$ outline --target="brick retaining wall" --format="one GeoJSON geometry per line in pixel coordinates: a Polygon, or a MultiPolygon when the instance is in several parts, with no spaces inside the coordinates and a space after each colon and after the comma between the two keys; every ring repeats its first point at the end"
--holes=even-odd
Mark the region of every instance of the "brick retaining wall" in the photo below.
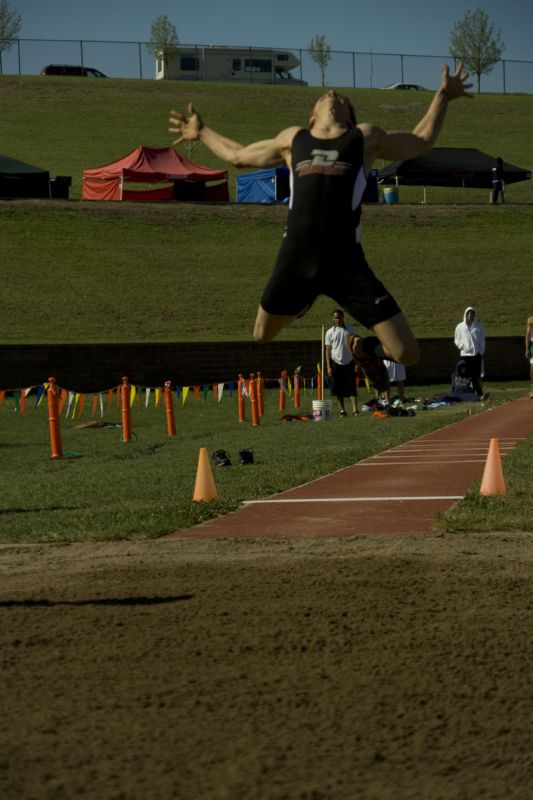
{"type": "MultiPolygon", "coordinates": [[[[128,376],[131,383],[144,386],[161,386],[167,379],[176,385],[201,385],[235,380],[240,372],[246,376],[259,370],[265,377],[276,378],[284,368],[291,373],[301,364],[304,376],[314,375],[320,356],[320,343],[316,341],[277,341],[261,345],[251,342],[130,344],[102,344],[0,345],[0,389],[20,388],[41,383],[53,375],[61,386],[83,392],[104,390],[120,383],[122,376],[128,376]]],[[[485,363],[486,381],[528,380],[529,368],[524,353],[524,340],[522,336],[512,337],[488,337],[485,363]]],[[[430,338],[420,340],[421,358],[417,365],[408,368],[407,381],[413,384],[447,383],[458,357],[457,351],[450,339],[430,338]]]]}

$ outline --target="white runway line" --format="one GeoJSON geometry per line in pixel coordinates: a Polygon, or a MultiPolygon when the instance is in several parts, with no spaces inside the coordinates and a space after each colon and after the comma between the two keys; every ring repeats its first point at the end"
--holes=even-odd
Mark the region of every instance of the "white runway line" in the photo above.
{"type": "Polygon", "coordinates": [[[423,460],[416,461],[384,460],[383,458],[379,458],[374,457],[373,461],[367,461],[361,462],[353,466],[359,466],[363,467],[370,466],[377,466],[381,467],[386,466],[395,466],[399,465],[408,466],[425,466],[431,464],[438,464],[443,466],[446,464],[463,464],[486,463],[486,459],[471,459],[451,460],[421,461],[423,460]]]}
{"type": "Polygon", "coordinates": [[[320,498],[305,498],[267,499],[251,500],[243,501],[244,505],[277,503],[278,504],[313,503],[366,502],[387,502],[410,501],[415,501],[456,500],[463,499],[464,495],[457,495],[455,496],[421,496],[361,497],[320,498]]]}
{"type": "MultiPolygon", "coordinates": [[[[406,445],[400,445],[386,452],[408,451],[411,452],[435,452],[444,453],[448,451],[455,452],[460,452],[465,451],[469,452],[474,451],[488,451],[489,445],[461,445],[457,446],[437,445],[430,445],[424,446],[418,445],[414,446],[406,445]]],[[[504,448],[511,449],[515,446],[511,443],[506,444],[501,444],[500,449],[504,448]]]]}

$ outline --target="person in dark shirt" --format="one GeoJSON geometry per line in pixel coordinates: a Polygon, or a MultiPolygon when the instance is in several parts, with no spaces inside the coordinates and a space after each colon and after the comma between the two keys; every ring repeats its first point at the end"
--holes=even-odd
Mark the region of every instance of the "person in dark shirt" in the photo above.
{"type": "Polygon", "coordinates": [[[499,196],[501,193],[502,203],[506,203],[506,192],[505,183],[503,177],[503,161],[501,157],[497,157],[496,162],[496,166],[492,170],[492,181],[491,200],[491,204],[497,204],[499,196]]]}
{"type": "Polygon", "coordinates": [[[266,343],[308,310],[318,295],[327,295],[355,319],[373,332],[374,337],[352,337],[349,342],[355,358],[379,391],[389,386],[383,358],[411,365],[419,359],[418,342],[399,306],[368,265],[360,241],[361,201],[368,174],[376,159],[405,160],[424,154],[432,148],[442,128],[449,102],[462,96],[472,97],[465,67],[461,63],[452,75],[444,64],[440,85],[425,114],[412,131],[386,131],[374,124],[357,122],[354,109],[348,98],[332,90],[321,95],[314,105],[307,130],[297,125],[284,129],[273,138],[246,145],[230,140],[204,124],[197,110],[189,103],[187,114],[171,111],[169,131],[178,137],[173,143],[200,140],[216,155],[234,166],[264,168],[285,164],[291,169],[291,194],[286,231],[273,273],[262,295],[254,327],[254,339],[266,343]]]}

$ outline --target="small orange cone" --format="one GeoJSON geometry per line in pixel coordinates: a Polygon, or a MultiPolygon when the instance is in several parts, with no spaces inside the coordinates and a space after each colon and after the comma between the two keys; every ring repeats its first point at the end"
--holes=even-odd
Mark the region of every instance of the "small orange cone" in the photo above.
{"type": "Polygon", "coordinates": [[[218,495],[211,468],[206,447],[201,447],[199,451],[199,455],[196,480],[192,499],[197,502],[217,500],[218,495]]]}
{"type": "Polygon", "coordinates": [[[485,467],[480,490],[480,495],[506,495],[506,490],[500,456],[498,439],[491,438],[485,467]]]}

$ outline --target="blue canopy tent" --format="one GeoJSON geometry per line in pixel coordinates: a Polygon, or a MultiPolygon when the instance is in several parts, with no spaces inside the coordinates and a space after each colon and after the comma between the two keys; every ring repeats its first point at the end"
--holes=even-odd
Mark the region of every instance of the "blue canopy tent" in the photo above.
{"type": "MultiPolygon", "coordinates": [[[[290,170],[285,166],[264,169],[251,173],[247,173],[237,177],[237,202],[244,203],[261,203],[265,204],[282,203],[288,203],[290,196],[290,170]]],[[[378,203],[377,170],[373,169],[369,173],[362,201],[366,203],[378,203]]]]}
{"type": "Polygon", "coordinates": [[[289,170],[286,166],[263,169],[254,172],[241,175],[237,177],[237,202],[244,203],[261,203],[268,204],[288,202],[290,194],[289,170]]]}

